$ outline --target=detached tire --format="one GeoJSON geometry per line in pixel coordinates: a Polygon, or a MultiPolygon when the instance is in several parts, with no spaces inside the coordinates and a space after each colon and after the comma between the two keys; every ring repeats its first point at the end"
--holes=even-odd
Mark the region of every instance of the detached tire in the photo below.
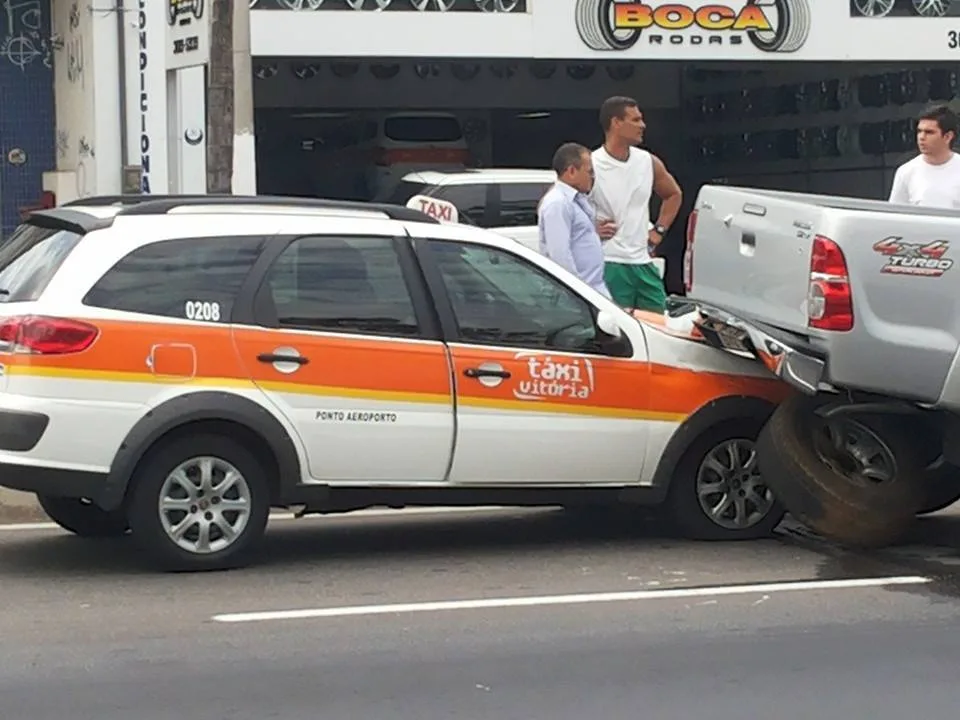
{"type": "Polygon", "coordinates": [[[912,524],[923,501],[922,477],[925,465],[922,451],[903,430],[902,418],[880,415],[840,416],[828,422],[813,413],[818,407],[834,401],[832,397],[795,395],[780,404],[759,435],[757,446],[759,463],[764,476],[788,511],[804,524],[829,539],[848,546],[865,548],[889,545],[900,539],[912,524]],[[880,457],[887,468],[881,472],[880,457]]]}
{"type": "Polygon", "coordinates": [[[235,568],[246,564],[264,534],[270,507],[270,482],[262,463],[240,443],[226,436],[208,435],[180,436],[163,442],[144,457],[133,476],[129,515],[134,540],[159,569],[170,571],[197,571],[235,568]]]}
{"type": "Polygon", "coordinates": [[[691,539],[727,541],[756,539],[770,536],[773,530],[783,519],[785,512],[757,465],[755,442],[763,423],[761,419],[744,419],[730,421],[707,430],[693,442],[675,469],[667,496],[667,506],[674,524],[683,535],[691,539]]]}
{"type": "Polygon", "coordinates": [[[89,501],[78,498],[57,497],[38,495],[38,502],[46,514],[60,527],[80,537],[87,538],[107,538],[124,536],[129,529],[126,517],[122,511],[106,511],[89,501]]]}

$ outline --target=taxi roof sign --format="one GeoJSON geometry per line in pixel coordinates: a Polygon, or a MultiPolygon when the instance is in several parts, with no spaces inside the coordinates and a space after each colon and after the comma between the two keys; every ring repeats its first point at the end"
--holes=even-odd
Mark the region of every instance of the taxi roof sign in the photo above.
{"type": "Polygon", "coordinates": [[[407,200],[406,207],[419,211],[445,224],[457,224],[459,221],[459,214],[456,206],[448,201],[424,195],[416,195],[407,200]]]}

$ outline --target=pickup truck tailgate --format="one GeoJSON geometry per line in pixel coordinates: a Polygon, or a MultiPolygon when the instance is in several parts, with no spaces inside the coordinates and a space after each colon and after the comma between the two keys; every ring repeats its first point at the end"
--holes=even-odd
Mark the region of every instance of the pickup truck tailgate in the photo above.
{"type": "Polygon", "coordinates": [[[719,186],[705,186],[699,195],[688,250],[692,257],[688,294],[696,299],[728,308],[749,317],[762,317],[771,324],[797,332],[807,330],[807,299],[814,232],[822,211],[818,206],[787,202],[747,189],[719,186]]]}

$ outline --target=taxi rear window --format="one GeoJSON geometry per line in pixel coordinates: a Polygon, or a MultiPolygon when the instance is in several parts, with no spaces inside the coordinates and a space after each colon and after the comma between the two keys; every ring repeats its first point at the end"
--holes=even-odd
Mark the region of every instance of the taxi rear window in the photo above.
{"type": "Polygon", "coordinates": [[[39,298],[63,262],[83,236],[67,230],[46,228],[26,223],[19,226],[0,246],[0,302],[31,302],[39,298]]]}

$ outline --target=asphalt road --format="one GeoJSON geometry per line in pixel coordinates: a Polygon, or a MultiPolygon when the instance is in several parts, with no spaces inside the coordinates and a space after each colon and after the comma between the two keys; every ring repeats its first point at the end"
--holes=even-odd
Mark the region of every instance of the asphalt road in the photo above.
{"type": "Polygon", "coordinates": [[[0,529],[0,716],[5,720],[323,720],[327,718],[517,720],[617,719],[886,718],[955,716],[960,703],[960,513],[925,519],[905,546],[869,556],[837,552],[790,530],[775,540],[735,544],[691,543],[673,539],[654,524],[588,523],[557,511],[502,511],[463,514],[325,518],[273,522],[261,562],[249,569],[217,574],[157,575],[140,570],[129,542],[84,542],[50,529],[0,529]]]}

